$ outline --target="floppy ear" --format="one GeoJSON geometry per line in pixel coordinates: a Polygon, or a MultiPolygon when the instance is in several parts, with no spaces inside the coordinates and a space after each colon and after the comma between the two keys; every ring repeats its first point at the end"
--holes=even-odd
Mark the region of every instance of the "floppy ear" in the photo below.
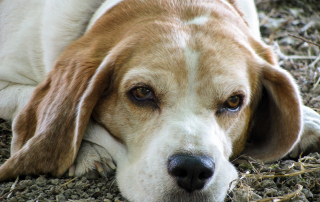
{"type": "Polygon", "coordinates": [[[281,158],[288,153],[299,139],[302,126],[302,122],[301,103],[298,89],[291,75],[286,71],[277,66],[272,52],[268,48],[259,46],[260,50],[255,49],[263,60],[260,65],[259,73],[260,87],[257,94],[261,96],[255,99],[257,100],[253,115],[252,128],[248,142],[243,153],[255,158],[268,162],[281,158]]]}
{"type": "Polygon", "coordinates": [[[0,181],[12,178],[18,175],[49,173],[56,176],[61,175],[68,169],[73,162],[77,154],[86,127],[93,109],[101,94],[110,84],[110,78],[113,72],[119,50],[115,47],[109,52],[108,56],[103,60],[104,54],[94,54],[92,49],[79,46],[76,50],[72,48],[64,54],[56,64],[55,68],[48,76],[46,80],[37,87],[28,103],[25,107],[18,115],[14,121],[13,128],[14,135],[12,143],[12,155],[0,168],[0,181]]]}

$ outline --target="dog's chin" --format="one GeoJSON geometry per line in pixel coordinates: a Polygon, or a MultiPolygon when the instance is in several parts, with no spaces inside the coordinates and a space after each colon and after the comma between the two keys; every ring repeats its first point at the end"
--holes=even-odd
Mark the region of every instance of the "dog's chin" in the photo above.
{"type": "Polygon", "coordinates": [[[156,202],[189,202],[222,202],[224,199],[226,195],[226,190],[221,190],[221,192],[217,193],[213,193],[212,190],[201,191],[197,191],[190,193],[187,192],[177,187],[170,190],[166,190],[165,188],[163,192],[154,193],[153,195],[142,193],[138,194],[140,193],[133,194],[132,192],[128,193],[126,192],[122,192],[123,190],[121,192],[125,198],[132,202],[139,202],[143,201],[156,202]]]}
{"type": "Polygon", "coordinates": [[[202,192],[198,191],[191,193],[184,192],[180,191],[182,192],[173,192],[165,194],[164,195],[161,199],[160,201],[163,202],[169,202],[167,201],[174,202],[182,202],[180,201],[189,202],[199,202],[199,201],[203,202],[222,201],[221,197],[217,196],[218,197],[213,196],[210,194],[206,192],[202,192]]]}
{"type": "Polygon", "coordinates": [[[208,192],[209,193],[197,191],[192,193],[188,193],[183,191],[171,191],[169,192],[165,192],[160,195],[156,195],[144,198],[138,199],[137,198],[132,201],[136,202],[138,201],[167,202],[182,202],[180,201],[187,202],[210,202],[214,201],[218,202],[223,201],[224,197],[225,196],[220,195],[218,196],[214,196],[208,192]]]}

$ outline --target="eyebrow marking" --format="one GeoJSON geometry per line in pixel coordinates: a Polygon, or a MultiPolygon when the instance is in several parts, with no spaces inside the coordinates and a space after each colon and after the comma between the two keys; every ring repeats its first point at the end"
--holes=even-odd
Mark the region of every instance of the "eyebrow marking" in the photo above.
{"type": "Polygon", "coordinates": [[[209,19],[208,16],[198,16],[196,17],[191,20],[185,22],[186,25],[194,24],[198,25],[202,25],[206,23],[209,19]]]}

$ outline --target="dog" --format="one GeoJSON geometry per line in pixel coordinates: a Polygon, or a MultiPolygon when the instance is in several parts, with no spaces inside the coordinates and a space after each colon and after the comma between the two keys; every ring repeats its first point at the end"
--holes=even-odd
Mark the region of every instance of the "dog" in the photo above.
{"type": "Polygon", "coordinates": [[[318,149],[320,116],[311,109],[302,105],[298,89],[291,75],[277,65],[276,57],[271,48],[261,41],[257,16],[253,0],[93,0],[24,0],[18,1],[0,0],[0,117],[13,122],[13,134],[10,157],[0,168],[0,181],[8,180],[20,175],[49,173],[54,176],[60,176],[67,172],[72,176],[80,176],[96,171],[101,174],[106,174],[117,167],[117,182],[123,196],[132,201],[223,201],[230,186],[238,177],[237,171],[230,161],[243,154],[268,162],[279,159],[287,155],[296,156],[311,146],[318,149]]]}

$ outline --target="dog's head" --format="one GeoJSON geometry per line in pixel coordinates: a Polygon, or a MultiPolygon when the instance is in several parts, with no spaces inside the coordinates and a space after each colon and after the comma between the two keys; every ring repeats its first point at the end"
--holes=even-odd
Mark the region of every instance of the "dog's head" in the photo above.
{"type": "Polygon", "coordinates": [[[23,173],[48,172],[59,175],[66,171],[76,156],[86,126],[91,115],[117,143],[125,146],[124,155],[116,159],[118,184],[124,196],[133,201],[222,201],[231,181],[237,178],[237,172],[229,160],[244,153],[265,161],[270,161],[281,157],[287,153],[298,139],[301,127],[300,101],[297,89],[290,75],[276,65],[275,57],[269,47],[251,36],[249,29],[239,13],[232,5],[223,1],[209,2],[142,1],[138,3],[127,1],[115,6],[97,20],[91,28],[82,38],[70,45],[60,58],[45,82],[38,87],[29,103],[16,119],[14,125],[14,131],[19,137],[14,142],[14,155],[11,162],[23,161],[24,168],[34,165],[38,166],[23,173]],[[37,150],[37,159],[32,156],[24,155],[37,150]]]}

